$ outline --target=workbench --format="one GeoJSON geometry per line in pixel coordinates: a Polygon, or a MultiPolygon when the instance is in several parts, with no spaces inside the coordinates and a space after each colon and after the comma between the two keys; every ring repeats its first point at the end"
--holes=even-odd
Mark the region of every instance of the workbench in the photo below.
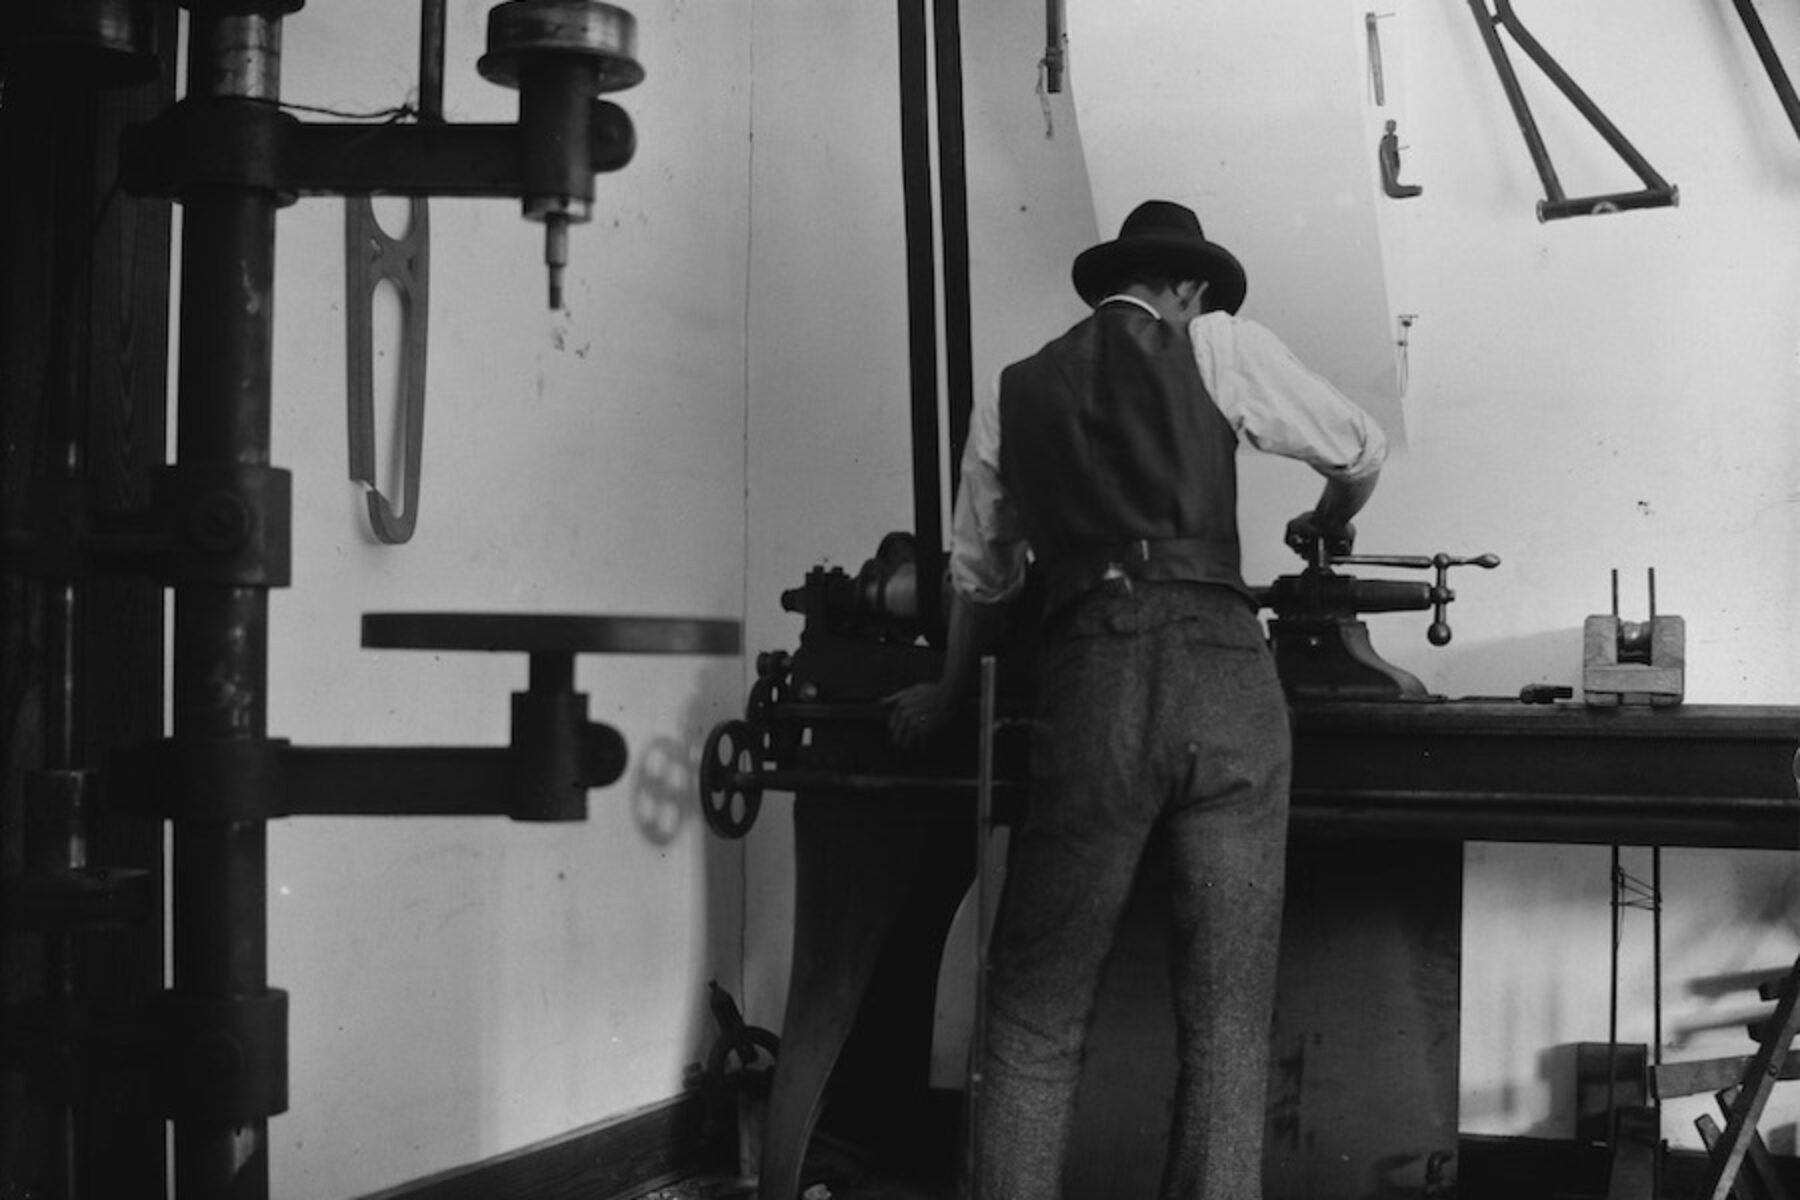
{"type": "MultiPolygon", "coordinates": [[[[1299,703],[1293,710],[1296,753],[1288,885],[1269,1102],[1268,1200],[1361,1200],[1457,1146],[1462,844],[1491,841],[1800,849],[1800,804],[1794,779],[1800,708],[1697,705],[1651,708],[1436,699],[1423,701],[1299,703]]],[[[833,702],[854,710],[914,679],[934,677],[936,656],[919,648],[852,646],[816,638],[793,657],[788,710],[810,727],[795,744],[795,933],[789,995],[761,1162],[763,1200],[791,1200],[821,1111],[829,1124],[899,1162],[919,1155],[925,1131],[945,1128],[944,1100],[927,1086],[937,974],[946,932],[973,876],[974,797],[954,784],[973,775],[974,730],[952,728],[929,756],[896,750],[879,721],[829,720],[833,702]],[[917,783],[873,790],[867,781],[897,773],[917,783]]],[[[1174,1067],[1154,905],[1128,917],[1095,1020],[1069,1183],[1070,1198],[1154,1193],[1174,1067]]],[[[997,808],[1003,823],[1022,801],[1025,737],[1003,729],[996,746],[997,808]]],[[[1017,690],[1001,702],[1016,717],[1027,710],[1017,690]]]]}

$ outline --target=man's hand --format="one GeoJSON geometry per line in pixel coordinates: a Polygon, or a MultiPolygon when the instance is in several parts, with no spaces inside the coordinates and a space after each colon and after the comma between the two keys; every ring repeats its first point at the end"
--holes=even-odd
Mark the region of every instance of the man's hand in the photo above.
{"type": "Polygon", "coordinates": [[[884,699],[892,705],[888,724],[890,735],[895,743],[906,749],[916,749],[948,721],[954,710],[956,698],[952,691],[939,682],[911,686],[884,699]]]}
{"type": "Polygon", "coordinates": [[[1321,527],[1313,510],[1309,510],[1295,517],[1286,526],[1285,543],[1311,565],[1325,565],[1320,553],[1321,546],[1325,556],[1331,557],[1348,555],[1352,552],[1355,536],[1354,525],[1347,521],[1338,529],[1326,529],[1321,527]]]}

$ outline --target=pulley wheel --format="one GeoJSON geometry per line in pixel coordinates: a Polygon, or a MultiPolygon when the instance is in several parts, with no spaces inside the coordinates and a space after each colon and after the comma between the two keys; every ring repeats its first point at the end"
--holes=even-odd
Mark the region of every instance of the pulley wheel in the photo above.
{"type": "Polygon", "coordinates": [[[490,10],[488,25],[488,51],[478,60],[477,69],[488,81],[516,88],[530,61],[556,58],[593,61],[598,69],[597,92],[604,93],[627,89],[641,82],[646,75],[636,56],[636,19],[628,10],[596,0],[510,0],[490,10]]]}
{"type": "Polygon", "coordinates": [[[706,822],[716,835],[729,839],[742,838],[754,823],[760,809],[762,789],[753,776],[760,764],[757,750],[759,739],[750,725],[741,719],[720,723],[713,729],[704,746],[699,778],[701,808],[706,822]]]}

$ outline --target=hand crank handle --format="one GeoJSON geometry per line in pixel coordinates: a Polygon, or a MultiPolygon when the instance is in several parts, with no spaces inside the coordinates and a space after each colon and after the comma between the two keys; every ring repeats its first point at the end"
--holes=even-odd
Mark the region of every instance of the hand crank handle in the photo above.
{"type": "Polygon", "coordinates": [[[1433,620],[1428,628],[1428,641],[1435,646],[1447,645],[1452,640],[1452,632],[1445,615],[1445,607],[1456,596],[1446,583],[1447,571],[1451,566],[1470,565],[1491,569],[1500,565],[1500,557],[1491,553],[1470,557],[1455,557],[1441,553],[1433,556],[1432,563],[1437,573],[1433,589],[1433,620]]]}
{"type": "Polygon", "coordinates": [[[1454,598],[1454,593],[1444,589],[1434,589],[1433,619],[1428,628],[1428,641],[1434,646],[1445,646],[1452,640],[1453,632],[1445,617],[1445,605],[1454,598]]]}

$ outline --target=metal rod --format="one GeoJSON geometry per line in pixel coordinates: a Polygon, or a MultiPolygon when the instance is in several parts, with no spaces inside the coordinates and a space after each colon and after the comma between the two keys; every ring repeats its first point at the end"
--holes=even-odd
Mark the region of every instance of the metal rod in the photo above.
{"type": "Polygon", "coordinates": [[[1046,43],[1043,63],[1045,70],[1045,91],[1050,94],[1060,94],[1063,90],[1067,40],[1065,0],[1046,0],[1046,43]]]}
{"type": "MultiPolygon", "coordinates": [[[[72,578],[54,578],[43,582],[45,681],[43,766],[51,771],[69,771],[80,765],[81,711],[81,635],[83,586],[72,578]]],[[[78,486],[82,472],[86,389],[74,363],[77,319],[68,312],[58,352],[68,357],[68,391],[53,400],[52,410],[61,410],[55,424],[68,423],[59,433],[64,441],[58,475],[72,486],[78,486]]],[[[50,1117],[51,1135],[52,1195],[74,1200],[82,1194],[82,1144],[77,1109],[60,1087],[50,1117]]],[[[76,939],[66,931],[53,931],[44,937],[45,989],[62,1018],[72,1015],[79,994],[76,939]]],[[[46,822],[59,845],[41,847],[47,857],[58,860],[52,870],[68,870],[85,852],[85,813],[73,812],[46,822]]],[[[86,275],[65,264],[71,293],[78,298],[83,290],[74,276],[86,275]]]]}
{"type": "MultiPolygon", "coordinates": [[[[1615,842],[1617,831],[1628,822],[1633,844],[1788,849],[1792,844],[1793,802],[1784,798],[1733,795],[1689,796],[1642,794],[1557,794],[1502,791],[1455,791],[1337,786],[1319,787],[1294,787],[1294,827],[1305,831],[1392,830],[1422,837],[1599,844],[1615,842]]],[[[720,782],[737,789],[754,787],[769,791],[867,793],[881,798],[901,790],[923,799],[956,799],[973,794],[979,782],[970,777],[856,773],[817,769],[777,768],[725,773],[720,782]]],[[[1026,780],[1002,774],[993,781],[998,795],[1024,794],[1026,780]]]]}
{"type": "Polygon", "coordinates": [[[947,458],[952,498],[957,492],[963,448],[968,437],[973,405],[973,367],[969,228],[962,50],[960,31],[960,0],[934,0],[934,21],[938,149],[940,178],[945,357],[948,439],[947,458]]]}
{"type": "Polygon", "coordinates": [[[1522,49],[1644,183],[1647,188],[1662,190],[1670,187],[1667,183],[1524,26],[1512,9],[1511,0],[1495,0],[1497,11],[1522,49]]]}
{"type": "Polygon", "coordinates": [[[1540,220],[1547,221],[1571,217],[1604,214],[1660,207],[1670,207],[1678,202],[1678,190],[1671,186],[1636,191],[1540,201],[1537,207],[1540,220]]]}
{"type": "MultiPolygon", "coordinates": [[[[275,196],[246,187],[219,187],[184,196],[177,445],[180,465],[266,465],[270,455],[275,196]]],[[[173,839],[174,988],[188,1000],[228,1003],[267,991],[267,837],[263,820],[200,822],[175,818],[173,839]]],[[[176,738],[255,741],[266,737],[268,593],[263,588],[186,584],[175,590],[173,721],[176,738]]],[[[188,96],[274,101],[279,100],[281,17],[271,13],[226,14],[195,8],[190,15],[188,96]]],[[[266,1117],[241,1121],[192,1118],[175,1121],[175,1182],[180,1200],[267,1200],[269,1153],[266,1117]]]]}
{"type": "MultiPolygon", "coordinates": [[[[898,6],[902,191],[906,246],[910,372],[914,530],[920,568],[935,577],[943,558],[942,512],[938,404],[937,286],[930,151],[927,0],[901,0],[898,6]]],[[[938,603],[935,588],[921,589],[921,618],[928,627],[936,625],[938,603]]]]}
{"type": "Polygon", "coordinates": [[[1547,196],[1552,202],[1562,200],[1565,195],[1507,52],[1497,32],[1498,19],[1488,9],[1486,0],[1467,0],[1507,97],[1547,196]]]}
{"type": "MultiPolygon", "coordinates": [[[[811,792],[820,791],[875,794],[887,797],[896,792],[942,794],[950,798],[960,798],[975,794],[980,780],[966,776],[909,776],[898,774],[853,773],[821,769],[776,768],[751,771],[728,772],[721,776],[722,782],[735,789],[754,787],[776,792],[811,792]]],[[[996,792],[1024,794],[1025,780],[999,778],[992,781],[996,792]]]]}
{"type": "Polygon", "coordinates": [[[425,123],[442,123],[444,119],[443,100],[446,27],[446,0],[421,0],[420,70],[420,88],[419,119],[425,123]]]}
{"type": "MultiPolygon", "coordinates": [[[[48,474],[71,493],[83,487],[90,391],[82,334],[92,297],[85,246],[58,262],[45,393],[47,441],[54,459],[48,474]]],[[[43,626],[43,767],[48,772],[69,772],[81,765],[83,583],[71,577],[46,578],[40,591],[43,626]]],[[[36,828],[28,833],[28,852],[38,859],[37,868],[53,874],[72,870],[85,858],[86,820],[74,791],[46,787],[37,802],[57,810],[26,813],[36,828]]],[[[65,1070],[48,1092],[56,1098],[48,1107],[47,1185],[52,1197],[76,1200],[84,1188],[82,1123],[65,1070]]],[[[78,207],[84,232],[95,150],[97,107],[90,97],[78,101],[70,97],[80,132],[69,152],[58,157],[55,188],[78,207]]],[[[72,1021],[80,995],[77,938],[67,930],[51,930],[42,941],[45,997],[59,1021],[72,1021]]]]}
{"type": "Polygon", "coordinates": [[[1796,133],[1800,135],[1800,102],[1786,70],[1763,24],[1752,0],[1734,0],[1734,5],[1744,23],[1749,37],[1774,87],[1782,107],[1796,133]]]}
{"type": "MultiPolygon", "coordinates": [[[[1652,1073],[1661,1066],[1663,1041],[1663,995],[1662,846],[1652,846],[1653,1027],[1651,1059],[1652,1073]]],[[[1658,1152],[1652,1157],[1652,1196],[1661,1196],[1663,1157],[1661,1152],[1662,1100],[1660,1093],[1651,1088],[1650,1102],[1659,1136],[1658,1152]]]]}
{"type": "Polygon", "coordinates": [[[975,838],[975,1005],[968,1071],[967,1118],[968,1160],[968,1193],[971,1200],[982,1200],[979,1164],[987,1022],[988,970],[988,939],[992,924],[995,899],[989,876],[990,842],[994,826],[996,660],[993,655],[983,655],[980,661],[980,721],[975,838]]]}
{"type": "Polygon", "coordinates": [[[1620,892],[1624,891],[1624,871],[1618,861],[1618,843],[1613,848],[1613,873],[1611,877],[1611,911],[1613,915],[1613,944],[1608,956],[1611,967],[1607,975],[1606,1030],[1606,1142],[1618,1142],[1618,944],[1624,933],[1624,901],[1620,900],[1620,892]]]}

